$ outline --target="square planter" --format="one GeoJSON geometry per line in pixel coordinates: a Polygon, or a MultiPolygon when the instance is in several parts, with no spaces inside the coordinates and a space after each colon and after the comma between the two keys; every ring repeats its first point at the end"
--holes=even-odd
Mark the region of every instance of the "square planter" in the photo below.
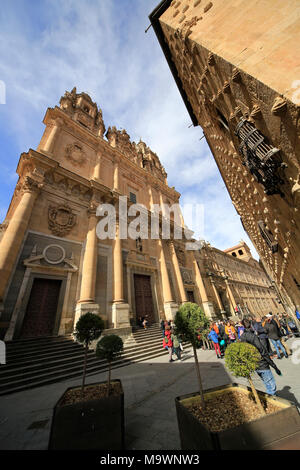
{"type": "MultiPolygon", "coordinates": [[[[112,383],[117,382],[121,385],[121,394],[117,396],[111,396],[98,399],[61,406],[64,396],[69,390],[80,389],[80,387],[69,387],[56,404],[53,413],[48,450],[120,450],[124,449],[124,394],[120,380],[113,380],[112,383]]],[[[86,389],[87,387],[104,384],[108,382],[100,382],[86,385],[86,389]]]]}
{"type": "MultiPolygon", "coordinates": [[[[175,398],[178,425],[182,450],[247,450],[296,449],[300,449],[300,417],[298,409],[294,404],[287,400],[258,391],[260,397],[272,402],[277,406],[281,408],[278,412],[261,417],[253,421],[248,422],[235,427],[218,432],[212,432],[194,416],[187,406],[200,401],[199,393],[193,393],[175,398]]],[[[206,398],[222,394],[231,391],[237,390],[246,393],[251,392],[251,388],[245,386],[233,383],[228,385],[214,388],[207,390],[204,394],[206,398]]]]}

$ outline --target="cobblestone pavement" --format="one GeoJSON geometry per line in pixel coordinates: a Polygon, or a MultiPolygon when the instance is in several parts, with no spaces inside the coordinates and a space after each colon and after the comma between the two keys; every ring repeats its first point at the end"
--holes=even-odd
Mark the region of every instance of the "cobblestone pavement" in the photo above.
{"type": "MultiPolygon", "coordinates": [[[[182,361],[168,362],[168,355],[140,363],[134,363],[128,366],[113,370],[113,378],[120,378],[123,384],[125,399],[126,448],[136,450],[180,449],[180,445],[174,400],[177,396],[197,391],[197,382],[192,352],[189,348],[185,350],[182,361]]],[[[47,449],[53,407],[66,388],[80,383],[79,379],[52,384],[48,386],[0,397],[0,450],[33,449],[47,449]]],[[[274,375],[277,383],[278,395],[294,402],[300,407],[300,340],[290,339],[288,344],[298,348],[299,352],[288,359],[275,360],[283,375],[281,376],[274,375]],[[294,363],[294,358],[298,359],[299,364],[294,363]]],[[[205,389],[229,383],[233,381],[246,384],[245,380],[232,378],[224,366],[224,359],[217,359],[214,351],[205,351],[199,350],[198,354],[203,382],[205,389]]],[[[101,373],[88,378],[87,383],[106,380],[106,373],[101,373]]],[[[264,391],[264,386],[259,378],[255,376],[254,380],[257,388],[264,391]]]]}

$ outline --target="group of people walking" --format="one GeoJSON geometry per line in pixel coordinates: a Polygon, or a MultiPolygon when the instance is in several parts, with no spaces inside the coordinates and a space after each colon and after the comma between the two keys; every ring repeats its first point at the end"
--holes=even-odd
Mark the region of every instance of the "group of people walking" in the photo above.
{"type": "Polygon", "coordinates": [[[163,348],[167,350],[169,354],[169,362],[174,362],[173,355],[177,355],[177,360],[182,360],[181,355],[183,349],[182,342],[179,336],[175,334],[175,330],[172,321],[167,321],[161,320],[160,327],[162,331],[163,343],[163,348]]]}
{"type": "MultiPolygon", "coordinates": [[[[265,384],[267,393],[274,396],[276,389],[276,383],[270,368],[273,368],[278,375],[282,374],[273,360],[275,358],[279,359],[287,358],[292,354],[285,340],[293,336],[298,336],[299,332],[293,319],[285,314],[281,314],[273,315],[271,312],[261,318],[252,319],[246,318],[236,323],[229,321],[225,323],[222,321],[215,322],[210,325],[210,331],[206,338],[213,344],[218,359],[224,356],[226,347],[233,342],[237,341],[246,342],[256,347],[260,353],[261,359],[257,367],[256,372],[265,384]],[[271,345],[275,348],[273,352],[271,345]]],[[[203,348],[205,348],[205,343],[203,340],[203,348]]],[[[211,343],[207,346],[211,349],[211,343]]]]}

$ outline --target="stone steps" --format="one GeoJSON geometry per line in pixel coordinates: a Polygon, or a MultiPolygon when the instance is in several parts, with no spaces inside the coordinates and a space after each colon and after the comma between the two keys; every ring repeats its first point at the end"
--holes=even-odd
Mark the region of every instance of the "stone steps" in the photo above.
{"type": "MultiPolygon", "coordinates": [[[[7,349],[7,365],[0,365],[0,395],[8,394],[81,376],[83,367],[84,350],[83,346],[73,341],[72,336],[67,336],[29,339],[13,341],[6,343],[7,349]]],[[[153,325],[146,330],[138,329],[128,338],[124,342],[124,350],[121,357],[113,363],[113,368],[125,366],[133,362],[138,362],[167,354],[162,347],[162,334],[158,325],[153,325]]],[[[107,362],[98,359],[92,349],[88,352],[87,371],[87,377],[108,370],[107,362]]]]}

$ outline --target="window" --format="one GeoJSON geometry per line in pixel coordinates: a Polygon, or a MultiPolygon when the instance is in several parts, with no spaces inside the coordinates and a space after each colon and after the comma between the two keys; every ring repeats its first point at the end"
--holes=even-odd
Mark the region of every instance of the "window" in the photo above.
{"type": "Polygon", "coordinates": [[[236,253],[234,252],[231,253],[233,257],[237,257],[236,253]]]}
{"type": "Polygon", "coordinates": [[[131,192],[130,193],[129,198],[132,203],[136,204],[137,200],[136,199],[136,194],[135,194],[131,192]]]}
{"type": "Polygon", "coordinates": [[[238,250],[239,255],[243,255],[243,251],[242,250],[238,250]]]}
{"type": "Polygon", "coordinates": [[[280,194],[283,198],[283,194],[279,187],[279,186],[285,183],[278,173],[279,168],[283,168],[286,166],[282,161],[279,149],[270,145],[266,140],[266,139],[254,125],[254,124],[244,118],[239,121],[234,133],[238,136],[240,143],[239,150],[244,159],[243,163],[249,170],[251,174],[255,177],[257,181],[263,185],[265,189],[264,191],[266,195],[280,194]]]}

